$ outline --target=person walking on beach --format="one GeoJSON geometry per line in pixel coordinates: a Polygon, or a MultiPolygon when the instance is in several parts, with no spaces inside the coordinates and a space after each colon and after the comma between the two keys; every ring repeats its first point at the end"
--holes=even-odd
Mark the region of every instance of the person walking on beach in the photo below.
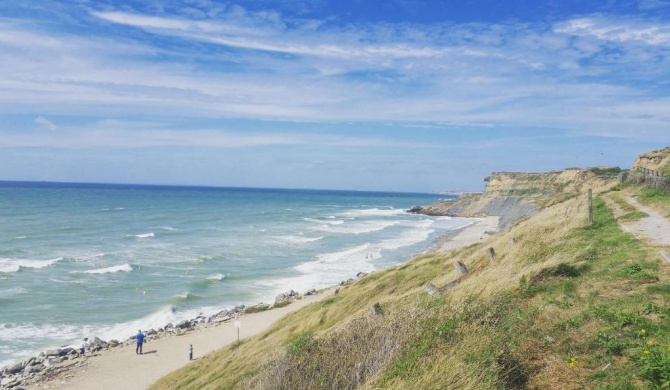
{"type": "Polygon", "coordinates": [[[140,331],[142,330],[138,330],[138,333],[136,337],[137,344],[136,347],[136,354],[142,354],[142,347],[144,340],[144,334],[140,331]]]}

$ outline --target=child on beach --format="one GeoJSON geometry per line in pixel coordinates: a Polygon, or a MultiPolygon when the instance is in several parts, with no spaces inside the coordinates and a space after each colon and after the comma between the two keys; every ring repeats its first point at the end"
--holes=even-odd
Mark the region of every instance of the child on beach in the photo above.
{"type": "Polygon", "coordinates": [[[85,350],[89,348],[90,346],[88,342],[88,338],[84,338],[80,346],[80,355],[83,356],[85,355],[85,350]]]}

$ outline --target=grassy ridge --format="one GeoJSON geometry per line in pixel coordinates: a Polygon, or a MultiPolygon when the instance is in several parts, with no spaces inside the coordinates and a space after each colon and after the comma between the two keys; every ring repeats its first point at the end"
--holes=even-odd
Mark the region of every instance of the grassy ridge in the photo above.
{"type": "MultiPolygon", "coordinates": [[[[594,224],[585,223],[585,200],[583,196],[564,201],[515,226],[510,232],[456,251],[422,255],[402,266],[373,274],[343,289],[337,297],[330,297],[283,318],[266,333],[235,346],[215,352],[162,379],[153,388],[203,389],[250,388],[281,389],[405,389],[409,388],[510,389],[536,388],[541,389],[609,389],[670,388],[670,267],[662,266],[656,251],[621,231],[613,214],[599,197],[594,200],[594,224]],[[426,295],[422,288],[428,281],[439,287],[457,279],[451,263],[457,259],[465,263],[471,271],[459,284],[437,299],[426,295]],[[367,308],[379,302],[384,315],[371,317],[367,308]],[[490,264],[484,249],[494,247],[496,260],[490,264]]],[[[649,194],[650,202],[665,205],[666,197],[649,194]]]]}

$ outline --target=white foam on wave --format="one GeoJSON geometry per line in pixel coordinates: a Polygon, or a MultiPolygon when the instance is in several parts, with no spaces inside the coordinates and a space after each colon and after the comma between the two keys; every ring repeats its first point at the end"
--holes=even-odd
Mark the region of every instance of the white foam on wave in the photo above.
{"type": "Polygon", "coordinates": [[[192,296],[192,294],[188,291],[181,294],[177,294],[175,297],[182,300],[185,300],[192,296]]]}
{"type": "Polygon", "coordinates": [[[343,212],[337,215],[348,217],[354,217],[352,218],[362,217],[388,217],[393,216],[402,215],[406,214],[406,211],[401,209],[395,209],[391,208],[387,209],[371,208],[373,209],[359,209],[343,212]]]}
{"type": "Polygon", "coordinates": [[[346,221],[337,219],[336,220],[334,216],[325,217],[328,219],[326,220],[322,219],[308,218],[303,218],[304,221],[309,222],[322,224],[333,225],[339,225],[344,223],[346,221]]]}
{"type": "Polygon", "coordinates": [[[10,288],[0,289],[0,298],[7,298],[16,295],[22,294],[27,292],[24,288],[20,287],[13,287],[15,288],[10,288]]]}
{"type": "Polygon", "coordinates": [[[273,238],[283,243],[294,244],[301,244],[313,242],[318,241],[324,238],[323,236],[315,237],[307,237],[300,235],[290,235],[286,236],[278,236],[273,238]]]}
{"type": "Polygon", "coordinates": [[[18,236],[14,238],[18,240],[24,239],[28,238],[26,237],[28,236],[18,236]]]}
{"type": "Polygon", "coordinates": [[[424,242],[429,238],[431,234],[435,232],[435,229],[431,228],[434,222],[430,220],[423,221],[420,221],[412,224],[413,228],[404,232],[398,236],[380,241],[377,245],[383,250],[392,250],[424,242]]]}
{"type": "Polygon", "coordinates": [[[169,231],[177,231],[180,230],[172,227],[167,226],[163,226],[165,227],[160,227],[161,229],[169,231]]]}
{"type": "Polygon", "coordinates": [[[323,225],[315,226],[311,228],[313,230],[331,232],[329,233],[352,234],[356,235],[370,233],[383,230],[396,225],[401,221],[395,220],[369,220],[371,221],[352,222],[337,226],[329,225],[323,225]]]}
{"type": "Polygon", "coordinates": [[[132,266],[131,265],[126,263],[126,264],[119,265],[110,267],[91,270],[86,271],[82,271],[82,273],[93,274],[101,274],[121,272],[129,272],[133,270],[132,266]]]}
{"type": "Polygon", "coordinates": [[[225,280],[224,279],[225,277],[226,276],[220,273],[218,273],[207,277],[206,280],[219,281],[225,280]]]}
{"type": "Polygon", "coordinates": [[[39,269],[47,267],[52,265],[64,259],[61,257],[56,258],[48,260],[21,259],[5,258],[0,258],[0,273],[14,273],[19,271],[20,269],[25,268],[39,269]]]}
{"type": "MultiPolygon", "coordinates": [[[[63,345],[63,341],[74,343],[85,335],[91,335],[96,329],[91,326],[70,325],[49,323],[45,324],[37,324],[28,322],[19,324],[13,323],[0,323],[0,340],[6,341],[11,341],[15,344],[28,344],[33,348],[38,348],[42,350],[63,345]],[[35,346],[42,344],[42,348],[35,346]]],[[[37,355],[40,351],[27,348],[19,348],[6,355],[0,353],[0,357],[8,359],[4,360],[0,359],[0,367],[7,364],[14,363],[24,358],[37,355]]]]}
{"type": "Polygon", "coordinates": [[[74,256],[73,259],[77,262],[86,262],[95,260],[103,257],[107,255],[104,253],[97,252],[95,253],[80,253],[74,256]]]}
{"type": "Polygon", "coordinates": [[[175,324],[180,321],[186,319],[192,319],[201,314],[207,316],[214,314],[224,309],[220,307],[202,307],[189,310],[181,311],[171,304],[158,309],[157,311],[145,317],[123,323],[113,325],[98,329],[96,334],[103,340],[109,340],[114,339],[122,341],[136,334],[137,330],[159,329],[165,326],[169,323],[175,324]]]}
{"type": "Polygon", "coordinates": [[[133,237],[135,237],[139,239],[151,238],[155,237],[155,233],[151,232],[150,233],[138,234],[133,237]]]}
{"type": "Polygon", "coordinates": [[[379,255],[379,250],[371,247],[369,243],[360,245],[337,252],[322,254],[317,256],[315,261],[306,262],[293,267],[298,271],[309,274],[318,274],[319,277],[331,277],[338,283],[343,274],[349,273],[353,270],[360,271],[369,272],[374,270],[374,266],[368,261],[375,257],[369,257],[368,254],[379,255]]]}

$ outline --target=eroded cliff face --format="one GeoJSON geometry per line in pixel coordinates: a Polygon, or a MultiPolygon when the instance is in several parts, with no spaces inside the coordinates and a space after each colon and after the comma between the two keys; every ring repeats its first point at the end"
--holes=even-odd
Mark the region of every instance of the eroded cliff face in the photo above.
{"type": "Polygon", "coordinates": [[[631,169],[636,171],[639,167],[661,172],[666,176],[670,176],[670,147],[662,149],[656,150],[639,155],[636,159],[631,169]]]}
{"type": "Polygon", "coordinates": [[[417,211],[432,215],[443,215],[473,217],[492,215],[500,216],[500,228],[506,230],[517,220],[531,215],[543,208],[587,193],[589,189],[598,192],[610,187],[616,183],[616,179],[599,177],[590,170],[584,169],[573,168],[562,171],[539,173],[495,172],[485,179],[486,184],[484,193],[480,195],[471,195],[463,197],[456,201],[445,202],[423,207],[417,211]]]}

